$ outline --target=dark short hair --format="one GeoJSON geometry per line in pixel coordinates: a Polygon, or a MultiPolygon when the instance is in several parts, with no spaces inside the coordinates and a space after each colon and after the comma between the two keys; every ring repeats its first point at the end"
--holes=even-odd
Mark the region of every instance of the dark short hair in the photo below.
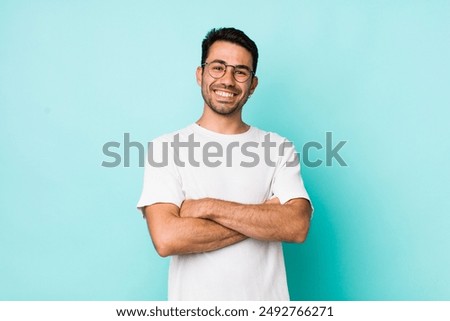
{"type": "Polygon", "coordinates": [[[208,32],[203,40],[202,45],[202,50],[201,65],[203,66],[209,53],[209,49],[215,41],[225,41],[233,43],[243,47],[251,53],[253,62],[253,66],[252,66],[254,73],[256,73],[258,58],[258,50],[256,45],[254,41],[249,38],[245,33],[240,30],[233,28],[213,28],[208,32]]]}

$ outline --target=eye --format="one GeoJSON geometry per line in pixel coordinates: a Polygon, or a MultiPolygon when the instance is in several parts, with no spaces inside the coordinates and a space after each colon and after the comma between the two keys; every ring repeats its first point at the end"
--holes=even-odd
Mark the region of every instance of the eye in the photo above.
{"type": "Polygon", "coordinates": [[[249,75],[249,71],[247,69],[241,68],[236,68],[235,70],[235,74],[239,76],[247,76],[249,75]]]}
{"type": "Polygon", "coordinates": [[[212,70],[217,71],[222,71],[226,68],[223,65],[219,64],[212,64],[211,67],[212,70]]]}

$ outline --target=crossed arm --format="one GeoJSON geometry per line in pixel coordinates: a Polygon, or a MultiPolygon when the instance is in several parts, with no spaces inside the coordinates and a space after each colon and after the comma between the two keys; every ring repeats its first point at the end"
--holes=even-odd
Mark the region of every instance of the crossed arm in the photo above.
{"type": "Polygon", "coordinates": [[[277,198],[258,205],[249,205],[209,198],[195,200],[185,200],[180,207],[170,203],[158,203],[145,207],[144,211],[152,240],[159,255],[164,256],[212,251],[234,244],[248,238],[270,241],[303,242],[307,236],[311,214],[311,207],[308,200],[301,198],[293,199],[284,204],[280,204],[277,198]]]}

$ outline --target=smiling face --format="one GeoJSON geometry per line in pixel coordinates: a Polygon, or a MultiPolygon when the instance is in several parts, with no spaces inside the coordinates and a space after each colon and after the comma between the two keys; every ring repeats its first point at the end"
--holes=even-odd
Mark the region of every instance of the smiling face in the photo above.
{"type": "MultiPolygon", "coordinates": [[[[196,73],[197,81],[201,88],[202,95],[205,103],[205,107],[220,115],[232,115],[240,113],[249,96],[254,92],[258,82],[257,77],[251,77],[246,81],[242,83],[236,81],[233,75],[234,67],[228,67],[224,76],[218,79],[211,77],[207,70],[208,66],[203,67],[198,67],[196,73]]],[[[242,65],[252,69],[252,57],[250,52],[243,47],[226,41],[215,41],[209,49],[206,63],[210,63],[214,61],[221,61],[228,65],[242,65]]]]}

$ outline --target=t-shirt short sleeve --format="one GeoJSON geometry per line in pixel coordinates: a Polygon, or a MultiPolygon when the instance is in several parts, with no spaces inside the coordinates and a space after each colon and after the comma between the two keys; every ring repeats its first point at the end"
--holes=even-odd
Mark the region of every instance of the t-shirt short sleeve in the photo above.
{"type": "Polygon", "coordinates": [[[292,199],[297,198],[304,198],[311,202],[308,194],[305,188],[300,172],[300,164],[298,155],[292,143],[284,140],[280,149],[279,161],[277,165],[277,169],[275,174],[272,191],[275,197],[279,198],[281,205],[292,199]]]}
{"type": "Polygon", "coordinates": [[[153,141],[149,144],[148,153],[145,164],[144,176],[142,192],[136,207],[141,210],[145,207],[157,203],[172,203],[179,207],[185,198],[179,174],[174,164],[174,158],[171,154],[170,141],[162,139],[158,139],[153,141]]]}

